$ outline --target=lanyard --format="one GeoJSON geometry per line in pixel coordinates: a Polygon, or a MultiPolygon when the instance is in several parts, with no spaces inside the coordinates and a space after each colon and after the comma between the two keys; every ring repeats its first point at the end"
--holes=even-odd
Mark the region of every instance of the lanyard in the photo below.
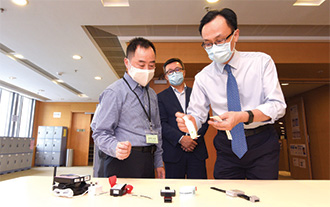
{"type": "Polygon", "coordinates": [[[131,91],[134,93],[138,100],[141,106],[147,117],[149,121],[151,127],[151,113],[150,98],[149,93],[147,87],[146,90],[148,98],[149,110],[149,116],[148,114],[140,99],[134,90],[133,91],[131,87],[125,78],[123,76],[123,79],[126,83],[131,91]]]}

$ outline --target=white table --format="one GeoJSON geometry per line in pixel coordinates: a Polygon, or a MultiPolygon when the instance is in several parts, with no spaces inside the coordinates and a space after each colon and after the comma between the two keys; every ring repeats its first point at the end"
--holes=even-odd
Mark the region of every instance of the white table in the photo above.
{"type": "MultiPolygon", "coordinates": [[[[111,196],[107,193],[99,196],[86,195],[70,198],[57,197],[52,194],[51,189],[53,178],[44,176],[27,176],[0,182],[0,206],[6,206],[23,207],[27,206],[60,207],[64,207],[68,206],[73,207],[93,206],[98,207],[106,206],[113,207],[145,207],[176,206],[199,207],[205,207],[222,206],[231,207],[235,206],[240,207],[247,207],[251,206],[256,207],[260,206],[269,207],[275,206],[280,207],[303,207],[330,206],[330,181],[291,180],[265,181],[239,180],[183,180],[161,179],[118,179],[116,183],[124,183],[133,185],[134,188],[132,193],[151,197],[152,199],[137,197],[128,194],[121,197],[115,197],[111,196]],[[230,197],[223,193],[210,189],[211,186],[227,190],[232,189],[236,189],[244,191],[248,195],[255,195],[260,198],[260,202],[253,203],[238,197],[234,198],[230,197]],[[164,198],[160,196],[160,190],[167,186],[176,190],[176,195],[173,199],[172,203],[164,203],[164,198]],[[197,186],[196,196],[179,195],[179,191],[182,186],[190,186],[192,185],[197,186]]],[[[103,186],[103,191],[109,191],[110,187],[107,178],[92,178],[92,182],[97,182],[103,186]]]]}

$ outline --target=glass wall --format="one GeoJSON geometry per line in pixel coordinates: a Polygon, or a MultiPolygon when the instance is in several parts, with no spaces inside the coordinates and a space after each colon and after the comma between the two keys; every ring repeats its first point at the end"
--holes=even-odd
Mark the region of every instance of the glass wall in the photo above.
{"type": "Polygon", "coordinates": [[[32,137],[32,132],[34,116],[35,104],[35,100],[21,95],[17,93],[8,91],[0,88],[0,136],[19,137],[32,137]]]}

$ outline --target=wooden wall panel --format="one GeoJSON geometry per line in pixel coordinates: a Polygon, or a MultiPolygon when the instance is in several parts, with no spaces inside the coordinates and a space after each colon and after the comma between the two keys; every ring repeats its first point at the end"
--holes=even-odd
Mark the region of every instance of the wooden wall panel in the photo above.
{"type": "Polygon", "coordinates": [[[330,43],[318,43],[308,42],[310,43],[302,42],[293,42],[289,43],[287,42],[265,43],[267,42],[251,43],[242,42],[237,44],[237,49],[241,51],[255,51],[264,52],[271,56],[275,63],[330,63],[329,53],[330,43]]]}
{"type": "Polygon", "coordinates": [[[310,142],[310,146],[311,162],[313,179],[330,179],[330,155],[329,151],[330,145],[330,85],[326,85],[319,88],[312,90],[301,95],[304,101],[307,125],[307,132],[309,136],[310,142]]]}
{"type": "MultiPolygon", "coordinates": [[[[260,42],[256,43],[246,42],[238,42],[236,48],[237,50],[242,51],[253,51],[264,52],[270,55],[276,63],[330,63],[330,52],[329,54],[330,43],[300,42],[260,42]]],[[[178,57],[185,63],[211,63],[205,51],[201,46],[201,42],[180,42],[182,43],[175,42],[171,43],[165,42],[154,42],[157,51],[156,62],[160,63],[164,63],[168,59],[172,57],[178,57]]]]}

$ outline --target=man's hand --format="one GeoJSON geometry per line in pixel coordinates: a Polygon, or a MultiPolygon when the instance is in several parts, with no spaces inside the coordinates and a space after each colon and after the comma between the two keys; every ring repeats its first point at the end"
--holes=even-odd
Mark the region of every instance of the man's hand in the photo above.
{"type": "Polygon", "coordinates": [[[195,148],[197,146],[197,142],[194,140],[189,136],[183,136],[181,140],[180,141],[181,146],[184,151],[188,152],[192,152],[195,148]]]}
{"type": "Polygon", "coordinates": [[[117,143],[116,152],[116,156],[119,160],[123,160],[127,158],[130,154],[131,150],[131,143],[128,141],[124,141],[126,142],[119,142],[117,143]]]}
{"type": "Polygon", "coordinates": [[[157,178],[164,179],[165,179],[165,171],[163,167],[158,167],[160,168],[156,168],[157,176],[156,174],[157,178]]]}
{"type": "Polygon", "coordinates": [[[238,123],[243,122],[239,120],[244,120],[244,118],[243,117],[245,112],[226,112],[223,114],[218,116],[223,120],[219,122],[215,120],[214,121],[210,120],[207,122],[215,128],[219,130],[230,130],[235,127],[238,123]]]}
{"type": "Polygon", "coordinates": [[[190,115],[187,115],[183,113],[179,112],[178,111],[175,115],[177,117],[176,119],[178,126],[179,129],[183,132],[189,133],[189,132],[185,124],[185,122],[183,118],[185,116],[187,116],[189,120],[191,120],[193,123],[196,130],[197,126],[196,128],[196,122],[194,117],[190,115]]]}

